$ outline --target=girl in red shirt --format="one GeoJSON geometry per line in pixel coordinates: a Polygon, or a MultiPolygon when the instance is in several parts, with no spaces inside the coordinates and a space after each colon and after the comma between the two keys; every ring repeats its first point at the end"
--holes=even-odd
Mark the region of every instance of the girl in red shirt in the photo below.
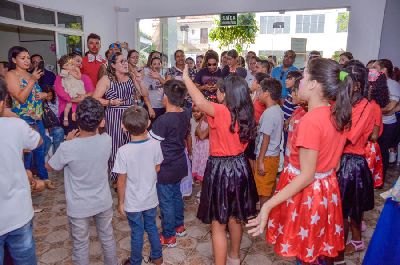
{"type": "MultiPolygon", "coordinates": [[[[364,96],[368,88],[368,70],[360,61],[352,60],[345,65],[345,71],[349,73],[349,77],[353,80],[353,87],[351,88],[352,116],[351,126],[347,133],[347,142],[342,155],[338,175],[338,179],[342,201],[342,207],[344,222],[345,243],[346,241],[350,227],[352,232],[352,238],[346,246],[346,252],[351,253],[357,251],[361,251],[365,249],[364,243],[361,238],[361,224],[363,212],[374,208],[374,200],[373,183],[367,161],[365,158],[365,148],[374,128],[375,121],[373,115],[371,105],[364,96]],[[350,217],[351,222],[347,221],[350,217]]],[[[338,258],[338,264],[344,264],[344,254],[338,258]]]]}
{"type": "Polygon", "coordinates": [[[374,69],[370,69],[368,76],[369,83],[368,98],[373,109],[372,113],[375,120],[374,128],[373,133],[370,138],[367,144],[366,148],[366,152],[365,156],[368,163],[369,168],[371,172],[375,188],[379,188],[383,186],[383,169],[382,156],[380,148],[377,142],[378,137],[380,137],[383,131],[382,116],[382,108],[386,107],[389,102],[389,94],[388,90],[386,77],[383,73],[378,71],[374,69]]]}
{"type": "Polygon", "coordinates": [[[268,242],[275,244],[274,250],[278,255],[296,257],[298,261],[304,263],[311,263],[322,257],[330,257],[330,262],[344,247],[343,221],[340,197],[340,192],[335,172],[346,141],[344,129],[350,123],[351,115],[351,105],[348,91],[352,86],[352,79],[341,71],[341,66],[335,61],[321,58],[317,58],[309,61],[304,71],[304,76],[300,83],[299,92],[299,97],[308,102],[308,111],[302,118],[291,139],[289,163],[285,168],[279,180],[274,196],[263,205],[257,218],[250,220],[247,226],[252,228],[249,233],[256,236],[264,232],[265,227],[267,227],[266,238],[268,242]],[[336,103],[331,106],[329,102],[336,99],[336,103]]]}
{"type": "Polygon", "coordinates": [[[210,155],[205,170],[197,216],[203,223],[211,224],[213,247],[216,265],[240,265],[239,253],[242,234],[242,223],[256,215],[256,204],[258,196],[252,172],[248,161],[243,154],[249,141],[253,140],[256,135],[256,126],[254,118],[254,111],[247,83],[244,79],[234,74],[227,77],[217,91],[217,98],[220,104],[207,101],[191,80],[186,66],[183,75],[183,79],[194,104],[207,115],[209,128],[210,155]],[[226,232],[228,224],[231,241],[228,255],[228,243],[226,232]]]}

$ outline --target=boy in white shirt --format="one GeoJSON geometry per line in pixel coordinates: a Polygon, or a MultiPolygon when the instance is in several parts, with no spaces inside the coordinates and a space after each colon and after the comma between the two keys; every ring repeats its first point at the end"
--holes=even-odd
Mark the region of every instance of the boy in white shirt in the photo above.
{"type": "MultiPolygon", "coordinates": [[[[8,117],[4,117],[5,101],[7,94],[7,88],[4,80],[0,78],[0,159],[1,163],[0,168],[0,203],[1,207],[0,216],[0,264],[3,264],[4,256],[4,248],[6,244],[9,252],[12,257],[14,264],[22,264],[33,265],[37,264],[35,249],[35,244],[32,232],[32,220],[34,213],[32,205],[30,185],[23,161],[23,150],[34,150],[43,143],[39,133],[34,130],[25,122],[21,118],[8,117]]],[[[31,184],[35,184],[33,179],[31,179],[31,184]]]]}
{"type": "Polygon", "coordinates": [[[92,218],[95,220],[98,235],[102,245],[104,256],[104,264],[109,265],[116,265],[118,261],[116,253],[116,245],[113,232],[112,221],[113,214],[111,193],[108,181],[108,160],[111,154],[112,140],[107,133],[99,134],[98,129],[104,122],[104,107],[95,99],[91,97],[86,97],[78,106],[76,111],[78,130],[74,130],[68,134],[66,141],[61,144],[46,166],[50,170],[60,170],[64,169],[64,175],[65,193],[67,205],[67,213],[73,241],[73,247],[72,260],[75,265],[89,265],[89,223],[92,218]]]}
{"type": "Polygon", "coordinates": [[[147,129],[150,123],[147,111],[140,107],[131,107],[124,111],[122,119],[123,128],[129,132],[132,140],[127,144],[119,148],[116,157],[113,172],[118,174],[118,210],[122,216],[127,216],[131,230],[131,256],[124,264],[138,265],[142,264],[142,258],[143,240],[144,230],[148,234],[148,238],[151,245],[151,249],[150,258],[154,264],[161,265],[163,261],[162,254],[162,248],[156,224],[157,209],[158,203],[157,190],[156,186],[157,180],[157,173],[163,160],[162,150],[159,142],[148,136],[147,129]]]}

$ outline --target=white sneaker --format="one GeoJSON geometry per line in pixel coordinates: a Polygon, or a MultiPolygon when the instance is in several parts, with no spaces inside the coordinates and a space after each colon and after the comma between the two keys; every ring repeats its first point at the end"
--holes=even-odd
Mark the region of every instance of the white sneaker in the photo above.
{"type": "Polygon", "coordinates": [[[389,163],[393,163],[396,162],[397,158],[397,154],[395,152],[391,152],[390,150],[389,155],[389,163]]]}

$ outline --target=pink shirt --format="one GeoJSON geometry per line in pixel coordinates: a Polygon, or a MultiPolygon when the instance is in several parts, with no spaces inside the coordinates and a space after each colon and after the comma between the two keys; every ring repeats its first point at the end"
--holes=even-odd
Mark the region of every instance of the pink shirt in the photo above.
{"type": "MultiPolygon", "coordinates": [[[[58,115],[60,116],[61,114],[64,110],[67,104],[71,102],[71,98],[68,93],[66,93],[62,85],[62,78],[58,75],[57,74],[54,85],[55,89],[55,93],[57,94],[58,98],[58,115]]],[[[87,94],[88,93],[94,92],[95,89],[91,80],[88,75],[82,74],[82,80],[84,84],[84,88],[87,94]]],[[[76,110],[77,103],[73,103],[73,110],[76,110]]]]}

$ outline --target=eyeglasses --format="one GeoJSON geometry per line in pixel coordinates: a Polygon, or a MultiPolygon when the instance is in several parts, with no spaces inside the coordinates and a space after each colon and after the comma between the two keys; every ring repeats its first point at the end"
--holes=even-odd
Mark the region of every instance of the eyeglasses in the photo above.
{"type": "Polygon", "coordinates": [[[217,63],[208,63],[207,66],[217,66],[217,63]]]}

